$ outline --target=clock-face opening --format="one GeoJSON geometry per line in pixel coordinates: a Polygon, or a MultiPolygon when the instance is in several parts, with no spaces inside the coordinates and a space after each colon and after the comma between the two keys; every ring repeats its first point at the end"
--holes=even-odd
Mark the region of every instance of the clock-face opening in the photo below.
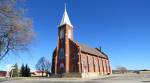
{"type": "Polygon", "coordinates": [[[60,34],[60,39],[63,39],[64,37],[64,31],[65,30],[61,29],[60,34]]]}

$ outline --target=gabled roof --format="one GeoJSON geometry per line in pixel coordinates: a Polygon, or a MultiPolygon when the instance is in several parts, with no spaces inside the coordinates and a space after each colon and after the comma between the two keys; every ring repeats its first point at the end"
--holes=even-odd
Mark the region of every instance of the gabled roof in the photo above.
{"type": "Polygon", "coordinates": [[[66,4],[65,6],[65,10],[61,21],[59,27],[63,25],[67,24],[72,27],[73,27],[71,23],[66,9],[66,4]]]}
{"type": "Polygon", "coordinates": [[[86,52],[90,54],[91,54],[105,58],[108,58],[108,56],[104,53],[94,48],[92,48],[86,45],[75,42],[81,49],[81,51],[86,52]]]}

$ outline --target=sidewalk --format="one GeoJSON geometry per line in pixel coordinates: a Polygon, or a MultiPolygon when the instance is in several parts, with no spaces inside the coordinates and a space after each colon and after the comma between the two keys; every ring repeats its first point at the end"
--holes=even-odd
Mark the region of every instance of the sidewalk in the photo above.
{"type": "MultiPolygon", "coordinates": [[[[97,77],[89,78],[54,78],[40,77],[19,77],[7,78],[3,78],[2,81],[6,81],[15,80],[37,80],[46,81],[50,81],[57,82],[55,81],[60,82],[58,81],[62,82],[60,81],[67,82],[76,82],[74,81],[83,82],[93,80],[103,79],[111,77],[121,76],[117,74],[118,75],[106,75],[97,77]]],[[[1,81],[1,80],[0,79],[0,81],[1,81]]]]}

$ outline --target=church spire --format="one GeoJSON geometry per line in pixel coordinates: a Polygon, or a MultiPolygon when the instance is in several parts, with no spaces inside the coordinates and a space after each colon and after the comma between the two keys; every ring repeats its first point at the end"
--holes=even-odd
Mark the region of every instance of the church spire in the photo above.
{"type": "Polygon", "coordinates": [[[70,21],[67,11],[66,6],[66,2],[65,4],[65,8],[63,16],[61,22],[59,26],[61,26],[67,24],[72,27],[73,27],[70,21]]]}

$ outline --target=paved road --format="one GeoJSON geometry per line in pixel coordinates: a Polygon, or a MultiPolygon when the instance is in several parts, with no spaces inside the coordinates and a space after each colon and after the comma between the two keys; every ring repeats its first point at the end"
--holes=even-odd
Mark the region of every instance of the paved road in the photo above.
{"type": "Polygon", "coordinates": [[[117,76],[111,76],[103,78],[93,79],[89,80],[91,79],[85,79],[87,80],[83,79],[40,79],[36,78],[32,79],[27,79],[13,80],[2,82],[0,83],[150,83],[150,75],[121,75],[117,76]]]}

